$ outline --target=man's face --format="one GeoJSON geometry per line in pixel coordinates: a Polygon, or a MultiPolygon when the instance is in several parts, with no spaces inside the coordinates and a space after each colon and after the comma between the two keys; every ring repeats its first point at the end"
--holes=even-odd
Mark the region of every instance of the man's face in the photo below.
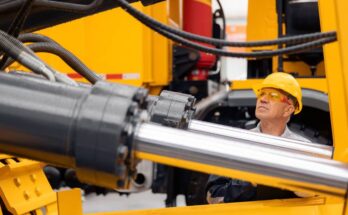
{"type": "Polygon", "coordinates": [[[272,88],[263,88],[260,93],[260,94],[257,99],[256,108],[255,112],[256,116],[259,120],[286,120],[293,113],[295,109],[293,103],[294,102],[290,99],[280,91],[272,88]]]}

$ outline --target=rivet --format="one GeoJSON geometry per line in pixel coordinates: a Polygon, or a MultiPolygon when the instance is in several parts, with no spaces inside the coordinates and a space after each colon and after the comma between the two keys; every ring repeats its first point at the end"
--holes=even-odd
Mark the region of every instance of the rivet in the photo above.
{"type": "Polygon", "coordinates": [[[14,182],[16,186],[20,186],[21,185],[21,181],[20,178],[14,178],[14,182]]]}
{"type": "Polygon", "coordinates": [[[37,187],[35,188],[35,192],[39,197],[41,194],[41,192],[39,188],[37,187]]]}
{"type": "Polygon", "coordinates": [[[30,197],[30,193],[28,191],[24,191],[24,195],[25,199],[29,199],[30,197]]]}
{"type": "Polygon", "coordinates": [[[31,174],[30,177],[33,182],[35,182],[37,180],[37,176],[35,174],[31,174]]]}

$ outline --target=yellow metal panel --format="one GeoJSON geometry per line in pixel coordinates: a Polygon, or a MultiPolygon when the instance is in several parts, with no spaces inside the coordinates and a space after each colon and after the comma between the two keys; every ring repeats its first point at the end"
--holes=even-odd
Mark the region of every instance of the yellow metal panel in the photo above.
{"type": "MultiPolygon", "coordinates": [[[[169,41],[143,25],[120,8],[112,10],[43,30],[38,32],[51,37],[82,60],[89,68],[111,81],[138,86],[152,86],[157,87],[167,85],[171,78],[170,68],[171,46],[169,41]]],[[[166,24],[168,22],[166,1],[152,6],[144,7],[139,3],[133,4],[137,9],[152,16],[156,19],[166,24]]],[[[74,76],[76,73],[60,59],[56,56],[44,53],[38,55],[56,69],[74,76]]],[[[25,69],[16,63],[11,66],[12,69],[25,69]]],[[[80,81],[85,81],[83,78],[74,77],[80,81]]]]}
{"type": "MultiPolygon", "coordinates": [[[[171,73],[170,64],[171,66],[171,42],[167,39],[160,35],[154,32],[145,26],[143,32],[144,36],[144,63],[145,67],[143,81],[145,86],[150,87],[150,92],[152,87],[166,86],[172,78],[171,73]]],[[[157,20],[165,24],[168,24],[167,5],[164,1],[163,3],[157,4],[150,7],[145,7],[143,11],[150,15],[157,20]]]]}
{"type": "Polygon", "coordinates": [[[348,91],[347,86],[348,82],[347,69],[348,57],[347,53],[348,37],[348,2],[344,0],[319,0],[319,9],[321,24],[321,28],[323,32],[337,30],[338,38],[338,42],[332,43],[324,46],[324,51],[325,67],[328,85],[329,93],[330,110],[332,130],[335,149],[334,154],[334,159],[347,162],[348,160],[347,138],[348,128],[348,113],[347,115],[348,100],[347,95],[348,91]]]}
{"type": "Polygon", "coordinates": [[[59,215],[82,215],[82,205],[81,190],[79,189],[70,189],[72,190],[67,190],[58,192],[57,195],[58,203],[58,207],[59,215]]]}
{"type": "MultiPolygon", "coordinates": [[[[152,48],[145,49],[145,44],[150,42],[143,34],[151,33],[151,31],[145,27],[132,17],[120,8],[112,10],[63,24],[47,29],[38,32],[54,39],[64,47],[73,53],[85,63],[89,68],[105,77],[108,77],[109,81],[116,81],[122,83],[131,84],[137,86],[143,85],[144,65],[145,62],[143,56],[152,56],[152,48]]],[[[60,71],[70,74],[75,74],[75,72],[57,57],[49,54],[39,54],[39,56],[55,68],[60,71]]],[[[132,5],[144,12],[144,8],[139,2],[132,5]]],[[[11,68],[24,69],[17,64],[14,64],[11,68]]],[[[82,78],[77,78],[77,80],[82,81],[82,78]]],[[[164,9],[163,13],[167,12],[164,9]]]]}
{"type": "MultiPolygon", "coordinates": [[[[248,0],[248,7],[247,30],[247,40],[249,41],[277,39],[277,17],[275,4],[275,0],[248,0]]],[[[273,46],[268,48],[273,48],[273,46]]]]}
{"type": "Polygon", "coordinates": [[[6,207],[11,213],[16,214],[21,214],[29,212],[46,206],[47,205],[56,203],[56,196],[49,184],[42,170],[43,164],[29,160],[21,159],[17,162],[8,162],[7,158],[7,165],[0,168],[0,194],[3,201],[6,207]]]}
{"type": "Polygon", "coordinates": [[[171,25],[173,27],[182,28],[182,11],[181,7],[182,3],[182,0],[167,0],[168,4],[168,8],[169,12],[168,11],[169,19],[169,25],[171,25]]]}
{"type": "Polygon", "coordinates": [[[342,214],[343,208],[343,203],[339,201],[329,201],[326,199],[318,197],[314,197],[312,198],[286,199],[282,200],[275,200],[251,202],[234,203],[224,204],[209,205],[185,207],[172,208],[156,209],[147,210],[125,211],[117,212],[95,213],[93,215],[158,215],[176,215],[180,214],[201,215],[223,215],[227,214],[250,215],[280,215],[278,214],[287,215],[297,215],[301,214],[312,215],[331,215],[342,214]]]}

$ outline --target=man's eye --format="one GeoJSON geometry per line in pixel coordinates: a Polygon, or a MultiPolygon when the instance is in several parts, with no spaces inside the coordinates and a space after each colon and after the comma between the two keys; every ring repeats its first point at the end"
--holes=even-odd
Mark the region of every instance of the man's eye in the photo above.
{"type": "Polygon", "coordinates": [[[279,94],[277,93],[270,93],[270,96],[273,98],[279,98],[279,94]]]}
{"type": "Polygon", "coordinates": [[[261,97],[265,96],[267,94],[264,92],[262,92],[258,95],[261,97]]]}

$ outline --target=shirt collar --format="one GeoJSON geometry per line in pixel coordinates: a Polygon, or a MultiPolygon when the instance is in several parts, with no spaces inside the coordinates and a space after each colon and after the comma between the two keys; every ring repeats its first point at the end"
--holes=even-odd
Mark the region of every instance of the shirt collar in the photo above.
{"type": "MultiPolygon", "coordinates": [[[[290,135],[291,133],[289,128],[287,127],[289,126],[286,126],[284,131],[280,137],[286,137],[290,135]]],[[[256,127],[255,130],[261,133],[262,133],[260,126],[261,123],[259,122],[256,127]]]]}

